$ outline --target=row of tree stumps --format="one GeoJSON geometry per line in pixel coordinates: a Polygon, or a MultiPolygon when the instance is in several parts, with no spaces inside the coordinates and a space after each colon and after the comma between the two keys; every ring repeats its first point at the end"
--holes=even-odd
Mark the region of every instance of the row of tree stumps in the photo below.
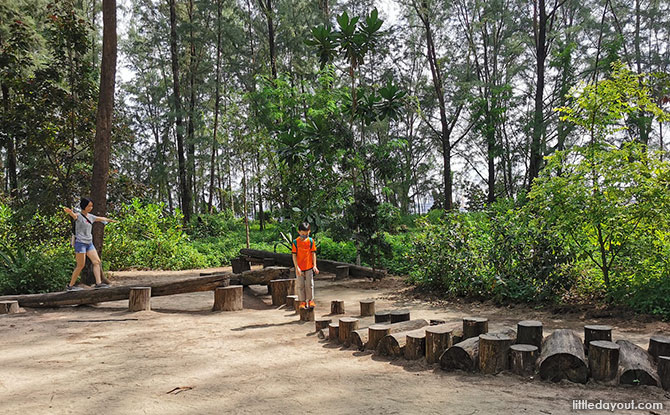
{"type": "MultiPolygon", "coordinates": [[[[211,311],[238,311],[243,309],[243,285],[231,285],[227,286],[214,288],[214,303],[211,311]]],[[[132,312],[147,311],[151,311],[151,287],[131,287],[129,294],[129,302],[128,311],[132,312]]]]}

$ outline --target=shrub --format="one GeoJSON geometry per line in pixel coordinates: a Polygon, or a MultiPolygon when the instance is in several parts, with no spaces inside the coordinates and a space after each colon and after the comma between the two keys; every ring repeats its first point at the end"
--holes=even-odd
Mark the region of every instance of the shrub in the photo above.
{"type": "Polygon", "coordinates": [[[0,254],[0,293],[7,295],[16,294],[25,294],[55,291],[61,291],[69,281],[75,265],[74,256],[69,246],[63,245],[55,248],[47,248],[41,247],[32,251],[17,250],[4,248],[0,254]]]}

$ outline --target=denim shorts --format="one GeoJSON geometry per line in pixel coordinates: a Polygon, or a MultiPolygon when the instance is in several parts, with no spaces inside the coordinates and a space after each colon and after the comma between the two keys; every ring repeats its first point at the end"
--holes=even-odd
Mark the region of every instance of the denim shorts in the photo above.
{"type": "Polygon", "coordinates": [[[96,249],[93,243],[85,243],[77,241],[76,240],[74,245],[75,253],[86,253],[89,251],[94,250],[96,249]]]}

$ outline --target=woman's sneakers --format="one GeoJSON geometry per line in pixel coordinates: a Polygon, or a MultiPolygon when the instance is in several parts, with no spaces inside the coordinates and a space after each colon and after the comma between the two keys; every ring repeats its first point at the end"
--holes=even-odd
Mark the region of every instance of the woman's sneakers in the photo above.
{"type": "Polygon", "coordinates": [[[94,289],[99,289],[110,288],[109,284],[101,283],[100,284],[96,284],[94,287],[94,289]]]}
{"type": "Polygon", "coordinates": [[[79,291],[83,290],[83,288],[75,286],[70,286],[69,284],[67,285],[65,290],[69,292],[74,291],[79,291]]]}

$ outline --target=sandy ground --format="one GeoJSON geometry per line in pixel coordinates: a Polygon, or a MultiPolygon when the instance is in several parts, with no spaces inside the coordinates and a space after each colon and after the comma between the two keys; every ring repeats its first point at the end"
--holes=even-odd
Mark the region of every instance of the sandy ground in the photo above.
{"type": "MultiPolygon", "coordinates": [[[[28,309],[20,314],[0,317],[0,411],[4,413],[45,414],[252,414],[266,413],[289,414],[561,414],[572,413],[572,400],[581,399],[627,402],[662,402],[666,410],[620,411],[616,414],[670,414],[670,394],[657,387],[610,387],[591,384],[552,383],[506,374],[488,376],[459,372],[447,372],[419,361],[389,360],[351,349],[343,349],[316,339],[313,323],[300,323],[293,311],[272,307],[266,288],[254,287],[245,291],[243,312],[210,312],[214,295],[210,292],[152,298],[151,312],[128,313],[126,301],[53,309],[28,309]]],[[[377,310],[406,307],[412,310],[412,318],[441,318],[456,322],[468,315],[489,317],[491,329],[526,319],[543,320],[546,334],[557,328],[572,328],[581,334],[584,323],[612,324],[615,339],[626,338],[646,348],[650,334],[670,331],[667,323],[610,318],[586,319],[578,314],[553,313],[529,308],[498,308],[482,304],[421,301],[405,294],[403,284],[396,278],[374,283],[360,280],[333,282],[324,275],[316,283],[317,315],[327,315],[331,299],[343,299],[349,315],[358,315],[358,300],[375,297],[377,310]]],[[[121,285],[197,274],[190,272],[172,273],[136,272],[114,274],[114,283],[121,285]]],[[[610,412],[586,411],[591,414],[610,412]]]]}

